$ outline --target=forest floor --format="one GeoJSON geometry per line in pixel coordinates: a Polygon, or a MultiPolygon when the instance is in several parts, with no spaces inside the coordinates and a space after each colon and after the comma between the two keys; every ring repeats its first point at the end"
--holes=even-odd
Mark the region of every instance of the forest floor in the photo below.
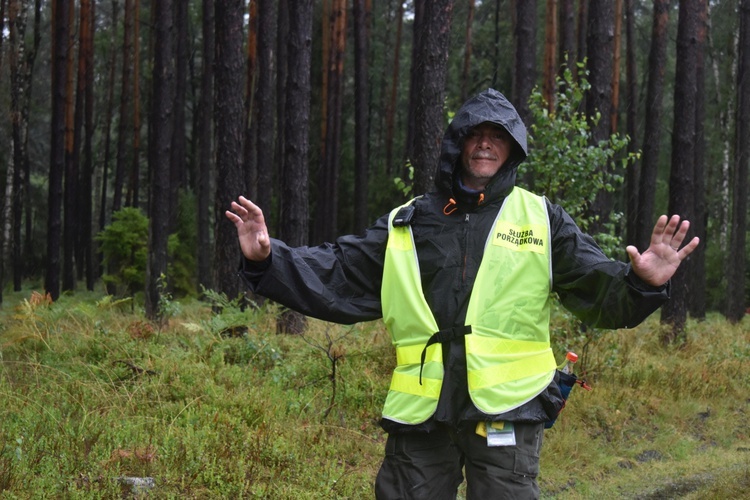
{"type": "MultiPolygon", "coordinates": [[[[271,305],[242,310],[229,302],[221,303],[222,314],[214,313],[210,303],[189,300],[169,302],[169,321],[159,324],[146,321],[138,301],[120,300],[100,294],[68,294],[53,304],[27,291],[6,295],[0,314],[0,493],[0,498],[113,498],[133,495],[133,478],[150,478],[135,496],[162,498],[373,498],[372,487],[382,457],[385,436],[377,424],[394,362],[393,349],[381,321],[345,327],[309,319],[304,336],[276,335],[277,308],[271,305]]],[[[544,499],[742,498],[750,488],[750,319],[732,326],[716,314],[700,322],[690,320],[682,342],[664,347],[659,340],[665,329],[654,316],[635,329],[608,332],[576,331],[563,316],[552,320],[558,356],[567,348],[580,351],[579,367],[593,390],[576,387],[554,427],[545,432],[539,483],[544,499]]]]}

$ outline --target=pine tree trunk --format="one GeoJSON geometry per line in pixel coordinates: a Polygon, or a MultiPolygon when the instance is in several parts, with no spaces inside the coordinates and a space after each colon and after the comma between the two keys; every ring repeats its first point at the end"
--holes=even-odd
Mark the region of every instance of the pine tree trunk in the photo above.
{"type": "MultiPolygon", "coordinates": [[[[107,97],[104,127],[104,149],[102,162],[101,193],[99,211],[99,231],[103,230],[107,222],[108,192],[111,137],[111,129],[115,104],[114,90],[115,86],[117,54],[116,44],[117,16],[119,9],[117,0],[112,0],[112,15],[110,44],[111,50],[108,70],[109,74],[107,82],[107,97]]],[[[107,291],[110,295],[115,293],[114,286],[107,284],[107,291]]],[[[101,257],[98,253],[97,261],[101,263],[101,257]]],[[[98,269],[97,274],[101,274],[101,269],[98,269]]]]}
{"type": "MultiPolygon", "coordinates": [[[[628,154],[634,155],[638,153],[637,129],[638,90],[637,77],[634,0],[626,0],[626,81],[626,107],[627,111],[626,118],[626,124],[627,134],[630,139],[628,146],[628,154]]],[[[639,192],[640,162],[637,161],[627,169],[625,177],[626,201],[626,233],[625,240],[627,244],[637,245],[637,216],[639,208],[639,192]]]]}
{"type": "Polygon", "coordinates": [[[748,168],[750,161],[750,0],[741,0],[739,11],[740,21],[737,74],[737,100],[735,128],[735,156],[733,164],[732,203],[732,214],[730,240],[727,264],[727,295],[726,316],[729,321],[736,324],[742,320],[747,302],[746,274],[747,266],[746,256],[748,168]]]}
{"type": "Polygon", "coordinates": [[[133,8],[134,0],[125,0],[122,55],[121,92],[120,98],[117,149],[113,193],[112,213],[118,211],[122,206],[122,194],[128,154],[128,149],[127,139],[131,125],[129,112],[131,96],[131,73],[132,29],[134,13],[133,8]]]}
{"type": "Polygon", "coordinates": [[[416,59],[412,61],[413,69],[412,74],[416,79],[415,89],[416,97],[411,104],[414,108],[415,127],[413,164],[414,168],[414,194],[420,194],[433,189],[435,172],[438,160],[441,140],[446,125],[443,115],[443,109],[451,25],[454,5],[453,0],[436,0],[427,2],[421,28],[417,37],[418,43],[418,54],[416,59]]]}
{"type": "MultiPolygon", "coordinates": [[[[612,81],[614,42],[614,5],[610,2],[597,1],[589,4],[589,11],[587,35],[587,47],[590,90],[586,93],[586,114],[590,119],[600,114],[600,119],[596,122],[591,124],[591,135],[592,145],[608,138],[610,133],[612,92],[612,81]]],[[[594,198],[589,207],[589,215],[598,216],[597,221],[591,224],[590,231],[594,234],[603,230],[603,225],[607,221],[612,210],[613,201],[611,194],[605,191],[601,191],[593,194],[594,198]]],[[[603,163],[598,168],[606,174],[612,166],[603,163]]]]}
{"type": "Polygon", "coordinates": [[[273,160],[274,146],[274,134],[275,122],[274,118],[273,81],[273,52],[276,33],[275,0],[260,0],[258,10],[258,44],[257,55],[258,67],[255,106],[257,110],[257,195],[258,205],[264,208],[264,212],[269,216],[274,213],[272,204],[273,200],[274,188],[273,182],[275,167],[273,160]]]}
{"type": "Polygon", "coordinates": [[[83,124],[84,128],[83,147],[83,159],[81,172],[80,223],[80,265],[79,269],[85,276],[87,290],[93,290],[96,278],[93,262],[93,245],[92,236],[93,204],[92,194],[94,170],[93,149],[92,143],[94,130],[93,104],[94,94],[94,55],[93,51],[95,23],[95,2],[91,0],[81,0],[81,57],[85,60],[84,85],[84,95],[83,124]]]}
{"type": "MultiPolygon", "coordinates": [[[[588,8],[589,2],[579,0],[578,4],[577,19],[577,31],[576,35],[577,41],[577,46],[576,63],[583,63],[587,56],[587,44],[586,42],[588,34],[587,25],[588,27],[588,8]]],[[[578,75],[578,70],[576,64],[574,74],[577,78],[578,75]]]]}
{"type": "MultiPolygon", "coordinates": [[[[276,118],[277,128],[274,161],[278,174],[277,178],[279,193],[282,189],[281,186],[286,175],[285,152],[286,131],[283,125],[285,123],[288,70],[287,64],[288,60],[289,14],[289,8],[286,0],[279,0],[277,14],[276,65],[276,118]]],[[[279,233],[278,228],[280,224],[282,207],[280,202],[278,208],[280,217],[276,217],[275,234],[279,233]]]]}
{"type": "Polygon", "coordinates": [[[313,242],[320,243],[334,240],[338,232],[338,193],[341,146],[341,118],[343,102],[343,75],[346,34],[346,0],[333,0],[330,16],[330,51],[327,68],[323,67],[328,76],[327,80],[328,88],[324,93],[327,99],[324,133],[324,148],[322,154],[322,162],[317,181],[316,213],[313,242]]]}
{"type": "Polygon", "coordinates": [[[706,207],[706,172],[705,107],[705,44],[707,32],[707,16],[708,4],[707,0],[700,0],[700,8],[698,21],[696,71],[696,99],[694,180],[695,184],[694,195],[694,209],[691,221],[691,227],[694,234],[700,238],[703,243],[694,251],[690,258],[692,267],[689,283],[690,290],[689,297],[689,310],[691,317],[698,319],[705,319],[706,313],[706,239],[708,214],[706,207]]]}
{"type": "Polygon", "coordinates": [[[354,0],[353,5],[355,55],[354,59],[355,69],[355,176],[354,199],[354,217],[353,224],[355,233],[364,230],[369,223],[368,210],[369,139],[369,75],[368,71],[370,59],[369,54],[369,28],[371,12],[370,0],[354,0]]]}
{"type": "MultiPolygon", "coordinates": [[[[694,189],[694,145],[696,106],[696,84],[697,32],[700,0],[680,0],[678,24],[672,145],[672,156],[669,183],[669,195],[668,210],[669,214],[677,214],[688,221],[693,219],[694,189]]],[[[688,284],[691,270],[690,259],[681,264],[671,281],[672,298],[662,308],[661,321],[672,328],[662,336],[663,343],[671,343],[683,337],[687,316],[687,307],[689,298],[688,284]]]]}
{"type": "Polygon", "coordinates": [[[69,26],[69,45],[67,61],[66,105],[65,154],[65,171],[63,201],[63,236],[62,291],[70,291],[75,289],[76,280],[74,251],[76,242],[78,215],[78,198],[79,152],[81,113],[75,110],[80,109],[80,101],[76,98],[75,84],[75,36],[76,31],[75,18],[75,7],[69,10],[68,20],[69,26]]]}
{"type": "MultiPolygon", "coordinates": [[[[312,0],[300,0],[289,3],[289,15],[287,85],[284,124],[286,135],[284,155],[285,174],[282,178],[281,189],[281,214],[280,237],[293,247],[308,244],[308,220],[309,216],[308,193],[309,165],[308,160],[309,142],[311,83],[310,78],[312,39],[312,18],[313,4],[312,0]]],[[[277,333],[301,333],[304,329],[304,316],[292,311],[287,311],[277,321],[277,333]]]]}
{"type": "Polygon", "coordinates": [[[141,147],[140,143],[141,121],[140,64],[140,0],[133,0],[133,15],[134,19],[133,28],[133,64],[132,93],[133,111],[132,134],[132,146],[129,175],[126,206],[136,207],[140,207],[140,167],[141,147]]]}
{"type": "Polygon", "coordinates": [[[557,0],[547,0],[545,19],[545,42],[543,72],[543,81],[542,88],[548,111],[553,112],[555,108],[556,100],[556,85],[555,81],[557,73],[557,63],[556,59],[557,51],[557,0]]]}
{"type": "Polygon", "coordinates": [[[175,77],[175,53],[173,12],[172,0],[161,0],[155,4],[154,14],[155,48],[154,61],[153,96],[151,113],[152,135],[149,144],[149,168],[151,172],[151,188],[149,242],[149,251],[146,280],[146,314],[149,319],[162,321],[164,312],[161,306],[161,300],[165,292],[163,276],[167,275],[167,247],[170,216],[169,212],[171,189],[170,161],[174,130],[175,77]]]}
{"type": "Polygon", "coordinates": [[[514,34],[515,48],[515,70],[513,74],[513,80],[512,101],[525,125],[530,128],[532,119],[529,108],[528,101],[536,81],[536,0],[517,0],[516,6],[514,34]]]}
{"type": "Polygon", "coordinates": [[[175,76],[174,131],[172,140],[170,186],[170,199],[172,203],[169,225],[169,233],[177,232],[177,224],[179,209],[179,193],[187,188],[187,173],[188,169],[185,110],[187,106],[186,99],[188,79],[187,63],[189,59],[188,32],[188,2],[178,0],[174,14],[175,18],[176,53],[175,76]]]}
{"type": "Polygon", "coordinates": [[[468,97],[471,78],[470,70],[471,68],[472,44],[472,28],[474,20],[475,0],[468,0],[468,12],[466,25],[464,49],[464,58],[461,85],[461,102],[464,102],[468,97]]]}
{"type": "Polygon", "coordinates": [[[203,49],[202,53],[203,63],[201,82],[201,90],[199,107],[202,118],[198,123],[199,158],[197,192],[197,241],[201,243],[197,245],[198,285],[210,290],[213,286],[211,271],[211,245],[206,243],[213,241],[210,220],[210,191],[213,184],[213,164],[212,131],[214,73],[213,69],[214,53],[214,0],[203,0],[202,4],[203,24],[203,49]]]}
{"type": "MultiPolygon", "coordinates": [[[[31,164],[29,156],[29,117],[31,113],[32,99],[32,89],[35,61],[38,54],[42,35],[41,22],[42,0],[34,0],[34,23],[33,44],[31,50],[27,51],[27,87],[24,93],[24,102],[22,108],[22,121],[24,128],[22,135],[24,141],[23,176],[23,201],[25,217],[25,230],[22,257],[25,261],[34,261],[35,254],[39,253],[33,242],[33,212],[31,186],[31,164]]],[[[25,278],[30,275],[30,270],[27,266],[23,266],[26,272],[25,278]]]]}
{"type": "MultiPolygon", "coordinates": [[[[26,10],[19,0],[10,0],[8,12],[9,44],[10,44],[9,59],[11,105],[10,109],[11,121],[11,160],[8,167],[12,172],[11,208],[12,230],[11,244],[12,250],[13,274],[14,291],[20,291],[24,272],[24,260],[21,253],[21,224],[23,205],[23,165],[25,156],[23,132],[25,127],[22,110],[22,105],[24,98],[25,81],[27,77],[23,62],[25,52],[24,39],[26,23],[26,10]]],[[[4,252],[0,252],[0,257],[4,258],[4,252]]],[[[0,303],[2,299],[2,294],[0,290],[0,303]]]]}
{"type": "Polygon", "coordinates": [[[215,62],[216,92],[214,115],[216,126],[216,160],[218,168],[215,204],[216,243],[215,254],[215,282],[218,292],[223,293],[230,298],[236,297],[240,290],[236,271],[240,256],[237,241],[237,232],[233,225],[227,222],[224,213],[245,189],[242,160],[244,127],[243,96],[243,81],[237,76],[242,74],[243,62],[243,34],[242,30],[244,7],[243,0],[216,0],[215,8],[216,58],[215,62]]]}
{"type": "MultiPolygon", "coordinates": [[[[256,83],[258,76],[258,0],[249,2],[249,22],[247,38],[245,94],[244,113],[245,133],[243,154],[244,154],[244,177],[246,197],[256,200],[259,195],[257,182],[258,170],[257,126],[258,116],[258,109],[256,105],[256,83]]],[[[271,207],[262,207],[267,211],[271,207]]]]}
{"type": "Polygon", "coordinates": [[[385,141],[386,161],[386,174],[389,176],[395,171],[393,153],[394,145],[395,123],[395,118],[398,99],[398,92],[400,68],[399,61],[400,61],[401,41],[403,30],[404,4],[400,0],[396,21],[396,37],[394,45],[393,54],[392,79],[388,102],[386,106],[386,137],[385,141]]]}
{"type": "Polygon", "coordinates": [[[413,4],[414,10],[414,18],[412,24],[412,47],[410,73],[409,93],[408,100],[409,104],[407,113],[407,132],[405,153],[404,171],[401,178],[408,179],[407,163],[413,165],[415,149],[417,119],[415,115],[416,109],[415,103],[419,97],[418,83],[420,77],[418,73],[420,67],[417,63],[420,56],[420,46],[423,29],[423,25],[425,21],[425,13],[428,4],[427,0],[414,0],[413,4]]]}
{"type": "Polygon", "coordinates": [[[612,91],[611,103],[610,134],[614,134],[617,132],[619,105],[620,83],[621,50],[622,30],[622,0],[616,0],[615,4],[614,39],[613,43],[614,47],[613,67],[611,83],[612,91]]]}
{"type": "Polygon", "coordinates": [[[48,184],[47,258],[47,267],[45,277],[45,288],[53,300],[57,300],[60,293],[60,249],[62,241],[61,220],[63,177],[65,165],[65,88],[67,77],[68,26],[67,22],[69,9],[73,8],[68,0],[53,0],[52,31],[52,75],[51,90],[52,94],[51,105],[52,110],[50,122],[50,168],[48,184]]]}
{"type": "Polygon", "coordinates": [[[653,0],[653,17],[651,43],[648,61],[648,80],[647,87],[645,125],[641,161],[641,169],[639,183],[639,206],[637,218],[637,227],[636,246],[642,251],[648,247],[655,217],[654,210],[656,191],[656,183],[660,153],[664,84],[664,73],[666,66],[666,57],[670,0],[653,0]]]}
{"type": "Polygon", "coordinates": [[[560,0],[559,5],[559,38],[558,53],[559,69],[558,74],[562,76],[564,62],[572,70],[575,66],[576,55],[575,46],[575,19],[574,0],[560,0]]]}

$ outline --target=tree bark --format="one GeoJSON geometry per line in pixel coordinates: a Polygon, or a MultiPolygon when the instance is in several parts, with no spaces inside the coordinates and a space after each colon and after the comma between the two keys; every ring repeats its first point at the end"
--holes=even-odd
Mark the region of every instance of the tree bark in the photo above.
{"type": "Polygon", "coordinates": [[[275,0],[259,0],[258,17],[258,39],[257,58],[258,66],[256,96],[254,105],[257,109],[257,198],[260,207],[264,207],[266,213],[271,216],[274,212],[272,205],[274,189],[273,181],[275,166],[273,160],[275,119],[274,121],[273,78],[273,63],[274,42],[276,34],[275,0]]]}
{"type": "Polygon", "coordinates": [[[703,243],[695,250],[691,256],[692,271],[689,276],[689,310],[691,317],[701,320],[706,317],[706,263],[707,219],[708,215],[706,207],[706,167],[705,112],[705,44],[707,32],[707,22],[708,0],[700,0],[699,5],[697,32],[696,85],[695,151],[694,160],[694,209],[691,221],[691,227],[694,234],[699,237],[703,243]]]}
{"type": "MultiPolygon", "coordinates": [[[[638,154],[637,125],[638,91],[636,56],[635,21],[634,0],[626,0],[626,88],[626,111],[626,124],[627,134],[630,140],[628,144],[628,154],[638,154]]],[[[639,198],[640,161],[636,161],[627,169],[625,178],[626,198],[626,232],[625,241],[629,244],[637,245],[637,221],[639,198]]]]}
{"type": "MultiPolygon", "coordinates": [[[[286,132],[284,125],[286,117],[286,100],[288,72],[288,62],[289,12],[287,0],[279,0],[277,12],[276,67],[276,96],[276,121],[278,125],[276,134],[275,153],[275,163],[278,174],[277,179],[279,192],[281,192],[281,185],[286,174],[285,152],[286,132]]],[[[280,226],[281,216],[276,218],[275,230],[280,226]]],[[[282,210],[279,202],[278,208],[280,216],[282,210]]]]}
{"type": "MultiPolygon", "coordinates": [[[[254,0],[249,2],[249,21],[247,39],[245,94],[244,111],[245,134],[244,145],[244,171],[246,196],[256,200],[259,195],[257,182],[258,170],[257,126],[258,116],[258,109],[256,105],[256,83],[258,75],[258,0],[254,0]]],[[[262,207],[267,211],[272,207],[262,207]]]]}
{"type": "Polygon", "coordinates": [[[558,55],[559,67],[558,74],[562,77],[563,65],[565,61],[572,71],[575,66],[576,57],[575,42],[575,19],[574,0],[560,0],[559,5],[559,34],[558,55]]]}
{"type": "MultiPolygon", "coordinates": [[[[8,12],[9,44],[10,44],[9,59],[11,104],[10,108],[11,126],[11,158],[8,168],[12,170],[12,188],[11,192],[12,232],[11,240],[12,254],[14,291],[20,291],[24,270],[24,262],[21,252],[21,224],[23,205],[23,165],[26,154],[24,150],[25,142],[23,135],[26,124],[24,123],[22,109],[24,99],[25,81],[28,77],[24,62],[25,47],[24,38],[27,18],[26,9],[19,0],[10,0],[8,12]]],[[[4,257],[4,252],[0,252],[0,258],[4,257]]],[[[0,303],[2,299],[2,291],[0,291],[0,303]]],[[[3,278],[0,274],[0,285],[3,278]]]]}
{"type": "Polygon", "coordinates": [[[532,119],[529,107],[528,101],[536,81],[536,0],[518,0],[516,5],[514,35],[515,63],[515,70],[513,76],[512,101],[525,125],[529,128],[532,124],[532,119]]]}
{"type": "Polygon", "coordinates": [[[81,0],[81,43],[80,56],[84,61],[83,84],[83,127],[82,162],[80,182],[81,186],[80,207],[79,211],[81,218],[79,240],[80,262],[79,271],[85,275],[86,285],[87,290],[93,290],[96,278],[93,262],[92,222],[93,218],[93,203],[92,194],[94,169],[93,150],[92,144],[94,130],[93,103],[94,97],[94,56],[93,51],[95,23],[95,2],[91,0],[81,0]]]}
{"type": "MultiPolygon", "coordinates": [[[[202,119],[198,120],[199,160],[197,194],[197,231],[198,241],[207,243],[213,240],[210,221],[210,190],[213,183],[213,155],[212,130],[214,75],[214,0],[203,0],[202,4],[203,24],[203,42],[202,49],[203,64],[201,80],[201,88],[199,108],[202,119]]],[[[198,244],[197,249],[198,277],[199,292],[202,286],[210,290],[213,286],[211,271],[211,244],[198,244]]]]}
{"type": "Polygon", "coordinates": [[[176,53],[175,70],[174,130],[172,140],[170,186],[170,193],[171,208],[169,224],[169,232],[173,233],[177,231],[180,192],[187,188],[187,175],[188,169],[185,109],[187,105],[186,101],[188,78],[187,64],[189,56],[187,1],[177,1],[174,14],[175,24],[176,53]]]}
{"type": "Polygon", "coordinates": [[[664,73],[666,65],[666,57],[670,0],[653,0],[653,17],[651,42],[648,60],[648,74],[645,123],[639,185],[639,202],[637,218],[637,225],[636,246],[642,250],[648,247],[654,222],[654,210],[656,190],[656,183],[660,153],[664,84],[664,73]]]}
{"type": "Polygon", "coordinates": [[[353,5],[355,55],[354,59],[355,69],[355,177],[354,200],[354,231],[358,232],[364,230],[369,223],[368,210],[369,139],[369,74],[368,70],[370,61],[369,52],[369,28],[371,12],[370,0],[354,0],[353,5]]]}
{"type": "Polygon", "coordinates": [[[230,205],[245,189],[242,161],[244,127],[243,97],[243,81],[237,76],[242,74],[243,62],[243,20],[244,2],[240,0],[216,0],[215,8],[216,58],[215,62],[216,92],[214,115],[216,126],[216,158],[218,169],[215,203],[216,240],[215,245],[215,282],[218,292],[223,293],[230,298],[236,297],[240,290],[236,271],[240,256],[236,230],[226,219],[224,213],[230,205]]]}
{"type": "Polygon", "coordinates": [[[612,88],[611,97],[611,103],[610,134],[615,134],[617,131],[619,106],[620,84],[621,51],[622,29],[622,0],[616,0],[615,4],[614,29],[614,48],[613,67],[611,83],[612,88]]]}
{"type": "Polygon", "coordinates": [[[45,279],[45,289],[54,301],[60,296],[60,257],[59,250],[61,246],[61,219],[63,176],[65,165],[65,86],[67,78],[67,55],[69,34],[67,20],[71,6],[69,0],[53,0],[52,35],[53,43],[51,52],[52,56],[51,106],[50,133],[50,168],[48,186],[47,256],[47,265],[45,279]]]}
{"type": "Polygon", "coordinates": [[[554,112],[556,101],[556,87],[557,63],[556,59],[557,51],[557,0],[547,0],[546,6],[545,25],[545,44],[543,70],[543,82],[542,89],[544,98],[547,104],[547,108],[549,112],[554,112]]]}
{"type": "Polygon", "coordinates": [[[396,37],[394,45],[392,74],[392,78],[389,98],[386,107],[386,137],[385,141],[386,159],[386,174],[389,176],[395,171],[393,155],[395,127],[395,118],[398,99],[398,90],[399,82],[401,41],[403,29],[404,3],[400,0],[396,21],[396,37]]]}
{"type": "Polygon", "coordinates": [[[414,195],[432,190],[439,153],[440,145],[445,126],[443,107],[451,26],[454,4],[453,0],[436,0],[426,3],[423,23],[417,35],[418,48],[417,57],[412,63],[414,70],[412,74],[416,79],[415,89],[416,97],[411,104],[414,108],[415,127],[413,164],[414,168],[414,195]]]}
{"type": "MultiPolygon", "coordinates": [[[[577,48],[576,63],[583,63],[587,56],[587,44],[586,42],[588,34],[587,25],[588,27],[588,8],[589,2],[579,0],[577,15],[577,31],[576,35],[577,41],[577,48]]],[[[574,76],[579,77],[577,65],[574,69],[574,76]]]]}
{"type": "Polygon", "coordinates": [[[161,0],[155,4],[154,14],[155,46],[154,62],[153,95],[151,114],[152,128],[152,136],[149,142],[149,155],[151,178],[150,222],[146,284],[146,314],[149,319],[159,321],[163,320],[164,313],[161,302],[166,284],[162,277],[167,275],[167,245],[169,233],[171,184],[170,165],[172,154],[174,126],[175,82],[175,51],[173,9],[172,0],[161,0]]]}
{"type": "MultiPolygon", "coordinates": [[[[281,214],[280,235],[282,239],[292,246],[299,246],[308,244],[308,226],[309,212],[308,201],[310,108],[311,88],[310,73],[312,52],[312,17],[313,5],[312,0],[301,0],[289,3],[289,15],[287,85],[284,125],[286,132],[284,159],[286,170],[281,182],[281,214]]],[[[292,311],[287,311],[277,321],[277,333],[301,333],[305,325],[304,316],[292,311]]]]}
{"type": "Polygon", "coordinates": [[[69,44],[67,62],[66,102],[65,155],[65,171],[63,201],[63,242],[62,291],[71,291],[75,289],[76,279],[74,250],[76,241],[78,215],[79,165],[79,153],[81,113],[75,110],[80,109],[80,105],[77,101],[75,86],[75,35],[76,31],[75,18],[75,7],[69,10],[68,22],[69,26],[69,44]]]}
{"type": "Polygon", "coordinates": [[[469,92],[472,49],[472,28],[474,20],[475,0],[468,0],[468,11],[465,34],[465,39],[464,58],[461,85],[461,102],[464,102],[468,98],[469,92]]]}
{"type": "Polygon", "coordinates": [[[407,113],[407,132],[403,178],[408,179],[407,164],[413,165],[415,150],[417,119],[415,115],[416,109],[415,101],[419,98],[418,91],[418,86],[419,78],[418,71],[420,67],[417,63],[421,54],[420,53],[421,34],[423,30],[424,18],[428,3],[426,0],[414,0],[413,4],[414,10],[414,18],[412,24],[412,47],[410,71],[409,96],[409,104],[407,113]]]}
{"type": "MultiPolygon", "coordinates": [[[[586,95],[586,114],[590,120],[599,115],[598,121],[591,121],[591,134],[592,144],[597,144],[601,141],[608,139],[610,133],[611,115],[613,58],[614,48],[614,5],[610,2],[599,1],[590,3],[589,8],[587,44],[589,79],[591,87],[586,95]]],[[[593,194],[594,198],[589,208],[590,214],[597,216],[597,220],[590,226],[590,232],[595,233],[601,231],[612,210],[613,202],[611,194],[605,191],[601,191],[593,194]]],[[[604,164],[599,166],[600,171],[608,172],[611,166],[604,164]]]]}
{"type": "MultiPolygon", "coordinates": [[[[669,181],[669,197],[668,208],[669,214],[678,214],[685,219],[692,220],[694,199],[694,146],[696,107],[696,73],[698,16],[700,0],[680,0],[679,7],[675,80],[673,132],[672,139],[672,156],[669,181]]],[[[687,317],[688,285],[691,268],[690,261],[686,260],[680,266],[671,281],[672,298],[662,308],[661,321],[672,328],[661,337],[664,343],[673,342],[683,337],[687,317]]]]}
{"type": "Polygon", "coordinates": [[[746,271],[747,267],[746,256],[748,166],[750,162],[750,0],[742,0],[739,9],[740,21],[737,74],[737,101],[735,127],[735,154],[733,166],[731,230],[727,263],[727,294],[726,316],[729,321],[735,324],[740,322],[744,316],[746,304],[746,271]]]}
{"type": "Polygon", "coordinates": [[[140,204],[140,167],[141,147],[140,143],[141,121],[140,63],[140,0],[133,0],[133,61],[132,96],[133,108],[132,137],[131,164],[129,181],[126,200],[126,205],[137,208],[140,204]]]}
{"type": "Polygon", "coordinates": [[[343,75],[346,34],[346,0],[333,0],[330,16],[330,51],[327,65],[324,69],[328,76],[327,80],[328,88],[324,92],[327,100],[324,130],[324,148],[322,154],[322,162],[317,181],[316,213],[313,242],[320,243],[334,240],[338,232],[338,193],[341,146],[340,142],[343,99],[343,75]]]}
{"type": "Polygon", "coordinates": [[[135,0],[125,0],[122,55],[121,92],[120,99],[117,150],[113,191],[112,213],[118,211],[122,206],[122,194],[128,155],[128,149],[127,138],[132,125],[130,116],[131,84],[131,72],[132,30],[134,14],[133,4],[135,0]]]}
{"type": "MultiPolygon", "coordinates": [[[[41,0],[34,0],[34,23],[33,44],[31,50],[28,50],[26,60],[27,88],[24,93],[24,100],[22,108],[22,121],[24,128],[22,136],[24,140],[23,175],[23,200],[25,216],[25,231],[22,258],[26,261],[34,261],[37,251],[33,241],[33,216],[36,206],[32,204],[31,169],[31,162],[29,156],[29,118],[31,113],[34,66],[39,49],[42,35],[41,22],[41,13],[42,9],[41,0]]],[[[26,271],[25,278],[31,273],[28,265],[21,268],[26,271]]]]}

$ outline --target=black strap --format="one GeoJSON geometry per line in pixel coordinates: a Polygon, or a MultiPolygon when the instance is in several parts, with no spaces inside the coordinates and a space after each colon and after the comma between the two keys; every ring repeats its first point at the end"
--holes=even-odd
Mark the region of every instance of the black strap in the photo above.
{"type": "Polygon", "coordinates": [[[472,333],[471,326],[469,325],[463,325],[441,330],[433,334],[428,340],[421,353],[421,359],[419,377],[419,384],[422,385],[422,373],[425,361],[427,348],[432,345],[438,343],[450,342],[451,341],[472,333]]]}

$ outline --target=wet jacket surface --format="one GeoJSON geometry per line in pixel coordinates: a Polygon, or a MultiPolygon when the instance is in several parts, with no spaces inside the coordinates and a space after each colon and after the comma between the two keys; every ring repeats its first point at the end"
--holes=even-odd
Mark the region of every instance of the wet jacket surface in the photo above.
{"type": "MultiPolygon", "coordinates": [[[[526,157],[526,130],[517,112],[499,92],[489,89],[471,99],[459,110],[444,135],[436,180],[436,190],[416,199],[412,225],[424,293],[440,329],[463,325],[472,288],[489,233],[504,199],[514,187],[518,166],[526,157]],[[499,124],[509,131],[515,142],[512,154],[486,187],[482,197],[461,187],[458,178],[462,141],[468,130],[484,121],[499,124]],[[453,200],[455,211],[446,216],[443,209],[453,200]]],[[[361,235],[349,235],[319,246],[292,248],[273,238],[271,256],[261,263],[244,261],[241,271],[252,291],[312,317],[345,324],[382,318],[380,292],[388,230],[386,213],[361,235]]],[[[582,233],[562,207],[548,202],[551,236],[553,287],[564,307],[588,325],[599,328],[622,328],[635,326],[657,309],[668,297],[668,286],[653,287],[642,282],[631,270],[630,264],[610,260],[587,234],[582,233]]],[[[407,426],[383,419],[382,426],[388,432],[433,429],[438,422],[458,427],[461,423],[487,419],[470,401],[467,390],[464,339],[443,344],[445,376],[437,411],[430,420],[417,426],[407,426]]],[[[491,418],[498,420],[541,422],[553,415],[562,403],[557,385],[554,381],[547,390],[521,408],[491,418]]]]}

